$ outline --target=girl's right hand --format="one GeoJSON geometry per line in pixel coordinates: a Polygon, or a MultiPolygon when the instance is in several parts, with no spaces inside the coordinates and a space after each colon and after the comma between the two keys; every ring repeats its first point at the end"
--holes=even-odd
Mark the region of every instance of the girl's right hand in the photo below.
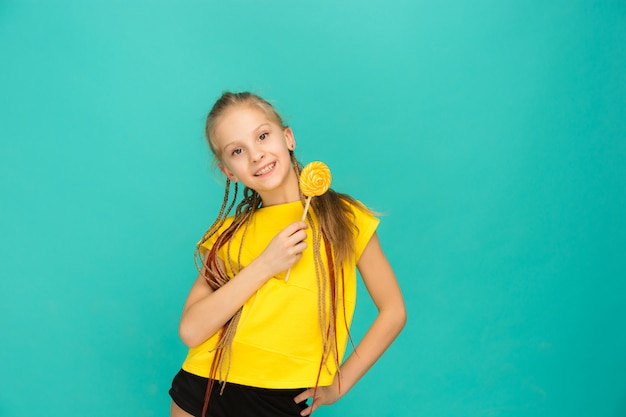
{"type": "Polygon", "coordinates": [[[262,253],[224,285],[216,290],[211,289],[202,273],[199,274],[187,298],[181,319],[179,332],[182,340],[189,348],[198,346],[221,329],[224,324],[230,319],[245,302],[251,296],[270,278],[277,275],[293,266],[300,258],[307,245],[304,241],[306,237],[305,230],[309,226],[304,222],[296,222],[291,224],[277,234],[270,242],[262,253]]]}
{"type": "Polygon", "coordinates": [[[302,252],[306,249],[307,245],[304,241],[307,236],[304,229],[308,228],[307,222],[299,221],[291,224],[277,234],[270,242],[265,249],[257,259],[259,262],[260,267],[264,269],[265,275],[269,278],[277,275],[291,268],[302,256],[302,252]]]}

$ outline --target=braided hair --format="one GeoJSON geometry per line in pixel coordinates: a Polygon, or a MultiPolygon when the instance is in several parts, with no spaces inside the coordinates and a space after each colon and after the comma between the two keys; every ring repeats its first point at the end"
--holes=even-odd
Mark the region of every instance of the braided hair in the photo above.
{"type": "MultiPolygon", "coordinates": [[[[343,316],[346,321],[345,305],[338,302],[343,298],[343,264],[354,261],[355,244],[354,240],[355,230],[354,215],[349,205],[356,206],[368,213],[372,212],[352,197],[329,189],[325,194],[312,199],[311,206],[317,221],[308,212],[307,217],[312,237],[315,272],[317,278],[319,326],[323,344],[319,370],[316,383],[316,388],[323,368],[331,356],[339,372],[339,357],[336,332],[339,308],[343,308],[343,316]],[[324,267],[323,256],[327,259],[328,270],[324,267]],[[320,253],[324,241],[325,253],[320,253]]],[[[253,189],[244,187],[242,200],[237,204],[239,185],[235,182],[231,198],[231,182],[227,177],[223,201],[218,216],[197,244],[194,258],[198,269],[213,290],[217,290],[232,278],[218,260],[218,251],[225,246],[229,252],[232,239],[239,231],[243,233],[236,264],[228,257],[228,266],[234,277],[242,268],[240,257],[249,224],[256,210],[262,206],[261,196],[253,189]],[[202,245],[212,238],[216,240],[209,250],[205,251],[202,245]],[[232,223],[220,232],[229,217],[232,217],[232,223]],[[234,216],[229,215],[236,204],[234,216]]],[[[280,116],[271,104],[257,95],[248,92],[236,93],[226,92],[216,101],[207,118],[205,134],[216,163],[220,158],[219,149],[215,146],[213,138],[215,125],[219,119],[228,109],[238,106],[252,106],[258,108],[285,130],[286,126],[280,116]]],[[[224,324],[214,350],[215,354],[212,363],[202,416],[206,411],[214,380],[226,381],[230,367],[232,345],[238,322],[242,312],[242,307],[224,324]]],[[[292,167],[299,178],[302,166],[291,149],[290,154],[292,167]]],[[[304,206],[305,197],[301,192],[301,199],[304,206]]],[[[340,323],[348,328],[348,322],[340,323]]]]}

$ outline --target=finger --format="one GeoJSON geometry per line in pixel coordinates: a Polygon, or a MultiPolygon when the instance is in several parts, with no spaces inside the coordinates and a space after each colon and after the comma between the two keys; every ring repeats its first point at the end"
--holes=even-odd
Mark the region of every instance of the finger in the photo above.
{"type": "Polygon", "coordinates": [[[307,398],[312,398],[311,405],[304,409],[301,413],[302,416],[306,416],[310,415],[322,405],[323,405],[323,400],[319,392],[318,392],[316,397],[313,397],[314,393],[315,392],[311,392],[309,396],[307,398]]]}
{"type": "Polygon", "coordinates": [[[291,240],[300,241],[300,240],[304,240],[305,237],[306,239],[306,233],[304,230],[300,229],[299,229],[287,237],[291,240]]]}
{"type": "Polygon", "coordinates": [[[294,245],[294,246],[305,241],[307,237],[307,234],[303,231],[299,231],[288,237],[286,241],[287,245],[294,245]]]}
{"type": "Polygon", "coordinates": [[[308,224],[305,222],[298,221],[291,224],[287,226],[284,230],[287,234],[289,236],[293,235],[293,234],[305,229],[308,228],[308,224]]]}
{"type": "MultiPolygon", "coordinates": [[[[312,397],[313,393],[313,389],[307,389],[298,395],[294,398],[294,402],[297,404],[301,403],[307,400],[312,397]]],[[[311,406],[308,406],[300,412],[301,417],[302,416],[307,416],[311,414],[312,410],[311,406]]]]}
{"type": "Polygon", "coordinates": [[[294,400],[296,403],[300,403],[312,397],[313,393],[313,390],[311,389],[307,389],[295,397],[294,400]]]}
{"type": "Polygon", "coordinates": [[[294,246],[294,251],[296,255],[301,255],[307,247],[308,246],[306,242],[302,241],[301,241],[294,246]]]}
{"type": "Polygon", "coordinates": [[[320,405],[318,401],[313,401],[311,405],[304,409],[300,414],[302,416],[307,416],[312,414],[320,405]]]}

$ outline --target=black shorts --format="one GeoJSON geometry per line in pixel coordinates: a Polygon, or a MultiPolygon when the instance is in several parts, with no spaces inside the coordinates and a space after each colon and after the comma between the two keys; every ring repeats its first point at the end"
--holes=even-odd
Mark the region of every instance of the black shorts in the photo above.
{"type": "MultiPolygon", "coordinates": [[[[298,404],[294,402],[294,398],[306,389],[269,389],[252,387],[231,383],[227,383],[222,394],[220,395],[221,386],[217,381],[213,386],[206,417],[295,417],[300,416],[300,412],[307,407],[306,400],[298,404]]],[[[207,387],[208,379],[192,374],[181,369],[174,378],[169,393],[173,401],[183,410],[196,417],[201,417],[207,387]]]]}

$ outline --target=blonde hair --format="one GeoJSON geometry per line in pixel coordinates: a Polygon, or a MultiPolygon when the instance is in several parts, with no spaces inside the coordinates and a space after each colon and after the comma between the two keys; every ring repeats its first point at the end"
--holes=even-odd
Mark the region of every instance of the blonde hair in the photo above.
{"type": "Polygon", "coordinates": [[[221,156],[213,141],[215,126],[219,120],[219,117],[232,107],[241,106],[245,106],[256,107],[265,113],[265,115],[275,122],[283,129],[287,127],[278,113],[270,103],[259,96],[246,92],[237,93],[225,92],[214,104],[208,115],[205,127],[205,136],[209,146],[215,158],[219,159],[221,156]]]}
{"type": "MultiPolygon", "coordinates": [[[[320,372],[329,355],[333,356],[337,369],[339,369],[338,347],[336,343],[336,333],[339,303],[338,299],[344,297],[337,292],[343,289],[343,265],[349,262],[354,262],[355,243],[354,238],[356,229],[354,215],[350,206],[356,206],[368,213],[372,212],[350,196],[329,189],[325,194],[312,199],[311,207],[317,218],[315,223],[310,213],[307,215],[313,242],[315,270],[318,282],[319,320],[323,343],[323,355],[321,359],[320,372]],[[325,243],[328,272],[324,268],[320,251],[321,241],[325,243]],[[332,305],[326,306],[328,299],[332,305]]],[[[236,182],[231,198],[231,181],[226,179],[224,198],[218,216],[197,245],[195,255],[196,265],[214,291],[232,279],[217,260],[217,252],[226,244],[229,251],[231,239],[238,231],[243,230],[242,247],[249,223],[254,213],[262,205],[261,197],[255,190],[245,187],[242,200],[237,204],[231,224],[217,236],[213,245],[203,257],[203,244],[217,234],[224,224],[237,201],[239,188],[236,182]]],[[[225,92],[215,103],[208,115],[205,128],[205,133],[208,144],[218,162],[220,155],[214,144],[214,128],[219,119],[228,109],[238,106],[253,106],[258,108],[283,129],[287,128],[279,114],[269,102],[254,94],[247,92],[237,93],[225,92]]],[[[214,379],[225,381],[230,363],[230,352],[238,321],[241,314],[241,308],[223,327],[216,348],[210,374],[210,381],[205,402],[206,407],[214,379]],[[222,368],[226,368],[225,374],[222,379],[222,368]]],[[[303,165],[297,161],[294,153],[290,150],[292,166],[298,178],[303,165]]],[[[228,264],[234,275],[242,268],[239,257],[236,265],[228,264]]],[[[304,205],[304,197],[301,193],[301,198],[304,205]]]]}

